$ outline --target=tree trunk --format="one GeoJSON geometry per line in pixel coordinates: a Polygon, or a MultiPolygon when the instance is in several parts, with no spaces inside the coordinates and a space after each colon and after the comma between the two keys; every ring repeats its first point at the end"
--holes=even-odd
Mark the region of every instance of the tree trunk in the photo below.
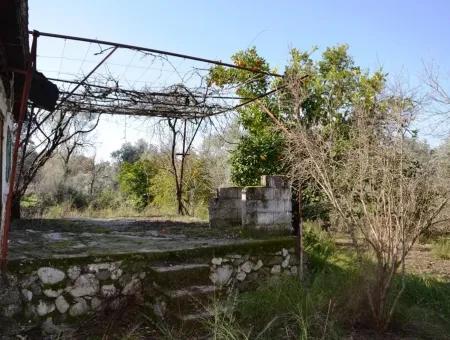
{"type": "Polygon", "coordinates": [[[182,200],[182,192],[180,188],[177,188],[176,197],[177,195],[178,210],[178,214],[180,215],[184,215],[184,206],[182,200]]]}
{"type": "Polygon", "coordinates": [[[12,201],[11,216],[12,220],[19,219],[21,219],[21,202],[20,197],[16,197],[16,195],[15,194],[12,201]]]}

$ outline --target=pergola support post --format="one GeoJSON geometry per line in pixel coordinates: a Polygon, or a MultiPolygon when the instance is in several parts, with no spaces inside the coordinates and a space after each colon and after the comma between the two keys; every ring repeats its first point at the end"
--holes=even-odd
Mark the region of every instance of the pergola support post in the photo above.
{"type": "Polygon", "coordinates": [[[9,232],[11,224],[11,217],[12,203],[14,196],[14,192],[16,176],[17,164],[22,128],[28,104],[28,100],[34,71],[36,68],[36,55],[37,41],[39,34],[37,31],[33,31],[33,37],[31,51],[26,65],[25,74],[25,78],[22,93],[17,124],[15,132],[15,138],[11,166],[11,170],[9,180],[9,190],[6,202],[2,228],[1,239],[0,268],[2,271],[6,270],[8,251],[9,232]]]}

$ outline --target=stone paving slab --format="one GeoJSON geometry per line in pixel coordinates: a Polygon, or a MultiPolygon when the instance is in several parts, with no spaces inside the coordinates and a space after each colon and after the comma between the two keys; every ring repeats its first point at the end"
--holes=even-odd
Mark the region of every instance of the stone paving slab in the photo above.
{"type": "Polygon", "coordinates": [[[150,218],[146,219],[66,219],[44,220],[23,220],[14,222],[10,233],[9,254],[9,259],[37,259],[71,257],[95,255],[131,253],[142,253],[189,249],[239,243],[245,240],[235,238],[231,233],[210,229],[207,223],[199,221],[187,222],[150,218]]]}

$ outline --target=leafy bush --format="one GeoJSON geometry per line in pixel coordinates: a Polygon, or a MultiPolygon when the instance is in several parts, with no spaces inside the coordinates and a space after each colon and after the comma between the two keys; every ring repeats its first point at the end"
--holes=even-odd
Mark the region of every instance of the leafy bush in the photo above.
{"type": "Polygon", "coordinates": [[[90,205],[90,208],[94,210],[101,210],[110,208],[115,209],[117,209],[123,202],[123,200],[121,196],[116,194],[118,193],[116,192],[111,189],[107,190],[105,190],[96,196],[95,196],[90,205]]]}
{"type": "Polygon", "coordinates": [[[311,263],[311,270],[316,271],[316,272],[321,270],[335,251],[335,245],[332,239],[329,234],[323,231],[319,230],[319,228],[311,223],[306,223],[304,228],[303,235],[304,248],[311,263]]]}
{"type": "MultiPolygon", "coordinates": [[[[184,203],[187,208],[190,215],[206,218],[208,203],[212,190],[211,177],[209,173],[206,160],[196,157],[192,155],[186,164],[184,179],[184,192],[183,199],[184,203]]],[[[150,192],[153,198],[152,204],[163,213],[174,213],[177,208],[175,181],[171,173],[163,168],[160,168],[152,181],[158,185],[151,185],[150,192]]]]}
{"type": "Polygon", "coordinates": [[[57,191],[55,196],[55,200],[57,204],[63,204],[71,207],[75,209],[82,209],[87,207],[89,203],[89,199],[87,195],[78,189],[68,185],[65,185],[65,183],[60,183],[62,184],[58,185],[57,191]]]}
{"type": "Polygon", "coordinates": [[[148,205],[152,201],[151,188],[152,180],[157,173],[157,169],[154,163],[148,159],[141,159],[133,163],[123,162],[120,167],[118,177],[120,189],[134,206],[138,209],[142,209],[148,205]]]}
{"type": "Polygon", "coordinates": [[[154,182],[158,184],[150,187],[150,192],[153,198],[153,205],[164,212],[175,212],[177,206],[176,197],[175,180],[168,171],[162,169],[157,172],[154,178],[154,182]]]}
{"type": "Polygon", "coordinates": [[[315,220],[330,221],[330,207],[325,196],[322,191],[317,188],[313,183],[306,183],[302,191],[302,215],[305,220],[315,220]]]}

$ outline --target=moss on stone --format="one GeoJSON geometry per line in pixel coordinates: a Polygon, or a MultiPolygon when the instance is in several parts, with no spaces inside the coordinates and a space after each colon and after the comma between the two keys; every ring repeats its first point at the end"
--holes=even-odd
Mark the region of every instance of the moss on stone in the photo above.
{"type": "Polygon", "coordinates": [[[282,248],[291,248],[295,243],[294,237],[277,237],[263,240],[256,240],[242,241],[233,244],[177,250],[142,253],[131,253],[81,256],[55,258],[47,259],[33,259],[13,260],[8,263],[8,270],[12,273],[18,274],[22,276],[29,274],[41,267],[54,267],[63,270],[67,270],[70,266],[77,265],[81,266],[94,263],[123,261],[122,268],[127,269],[138,268],[147,270],[147,266],[152,262],[165,261],[172,261],[176,262],[197,259],[206,259],[233,253],[248,254],[258,254],[277,251],[282,248]],[[139,264],[142,260],[143,264],[139,264]]]}

